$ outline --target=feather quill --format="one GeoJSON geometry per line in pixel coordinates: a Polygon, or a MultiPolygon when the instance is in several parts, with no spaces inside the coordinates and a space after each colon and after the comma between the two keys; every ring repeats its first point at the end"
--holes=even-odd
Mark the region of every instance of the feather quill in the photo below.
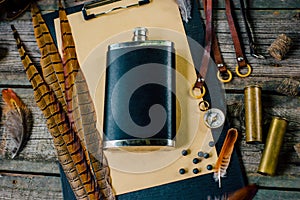
{"type": "Polygon", "coordinates": [[[11,157],[14,158],[22,149],[26,143],[30,135],[31,129],[32,127],[31,112],[12,89],[8,88],[9,89],[3,89],[2,92],[2,98],[5,104],[4,103],[3,111],[5,117],[4,126],[8,134],[10,134],[11,138],[15,144],[14,147],[11,152],[11,157]]]}
{"type": "Polygon", "coordinates": [[[236,142],[238,136],[238,132],[237,129],[233,128],[232,128],[228,130],[228,131],[225,139],[218,159],[216,163],[214,171],[214,175],[213,175],[216,182],[218,181],[219,182],[219,186],[221,189],[221,177],[225,177],[227,168],[228,168],[230,161],[231,155],[233,151],[235,142],[236,142]]]}

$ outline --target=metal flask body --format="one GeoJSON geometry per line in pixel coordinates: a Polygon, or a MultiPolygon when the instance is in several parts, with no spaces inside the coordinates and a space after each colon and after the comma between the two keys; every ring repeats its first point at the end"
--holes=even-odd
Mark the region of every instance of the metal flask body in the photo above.
{"type": "Polygon", "coordinates": [[[261,87],[256,85],[252,85],[245,87],[244,92],[245,115],[246,136],[246,142],[249,143],[261,143],[263,134],[262,133],[262,110],[261,91],[261,87]]]}
{"type": "Polygon", "coordinates": [[[267,137],[266,142],[262,156],[259,166],[258,171],[260,174],[273,176],[275,173],[278,161],[278,159],[281,148],[283,142],[284,134],[285,134],[288,123],[284,118],[277,117],[273,117],[270,125],[267,137]]]}
{"type": "Polygon", "coordinates": [[[137,151],[148,151],[160,149],[169,149],[175,146],[176,124],[176,98],[174,93],[175,89],[175,54],[173,42],[165,40],[148,40],[147,35],[148,29],[139,27],[134,29],[133,41],[108,45],[107,60],[105,97],[104,104],[104,121],[103,126],[104,134],[104,148],[112,150],[117,149],[123,149],[137,151]]]}

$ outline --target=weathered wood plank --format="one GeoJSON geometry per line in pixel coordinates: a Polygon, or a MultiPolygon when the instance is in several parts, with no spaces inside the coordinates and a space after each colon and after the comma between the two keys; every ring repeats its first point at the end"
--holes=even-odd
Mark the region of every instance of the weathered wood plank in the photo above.
{"type": "MultiPolygon", "coordinates": [[[[61,186],[60,182],[59,177],[55,177],[31,176],[30,175],[26,176],[22,175],[23,176],[2,176],[0,179],[0,191],[1,195],[0,199],[15,199],[17,200],[22,199],[62,199],[62,195],[61,186]]],[[[298,199],[299,195],[299,191],[295,191],[294,185],[299,183],[299,181],[294,181],[291,179],[287,179],[283,178],[279,179],[266,180],[264,177],[259,179],[251,178],[250,181],[255,182],[260,186],[260,188],[254,200],[265,200],[267,196],[270,199],[298,199]],[[271,190],[272,187],[276,187],[276,189],[271,190]]]]}
{"type": "MultiPolygon", "coordinates": [[[[230,84],[225,84],[226,93],[226,102],[228,106],[228,115],[232,125],[240,130],[241,135],[238,144],[241,160],[250,182],[254,182],[266,188],[260,189],[255,199],[299,199],[299,192],[294,191],[299,187],[300,175],[299,160],[292,146],[300,141],[300,134],[299,97],[289,97],[276,93],[277,88],[285,77],[292,77],[299,80],[300,74],[300,40],[299,35],[300,31],[299,18],[295,17],[300,11],[300,1],[257,0],[249,2],[251,24],[255,34],[255,38],[261,53],[266,56],[267,60],[258,60],[250,57],[248,43],[239,10],[234,11],[237,16],[246,54],[249,62],[253,68],[253,72],[250,77],[243,79],[234,76],[234,80],[230,84]],[[264,147],[263,144],[255,145],[245,144],[245,129],[242,110],[243,98],[242,94],[244,86],[251,84],[260,84],[263,88],[264,111],[266,120],[265,129],[267,131],[269,119],[273,115],[284,115],[291,121],[285,135],[276,176],[272,177],[263,176],[256,173],[264,147]],[[293,38],[294,44],[284,60],[276,61],[268,55],[267,50],[269,46],[280,33],[285,33],[293,38]]],[[[40,54],[34,38],[30,12],[29,11],[13,22],[0,21],[0,88],[13,87],[33,112],[34,122],[31,138],[28,144],[14,161],[7,158],[0,160],[0,171],[28,173],[17,176],[0,176],[0,199],[62,199],[61,187],[58,172],[55,153],[50,135],[46,127],[44,119],[33,99],[31,87],[24,72],[10,28],[10,24],[14,24],[18,30],[30,54],[38,66],[40,54]],[[49,173],[49,176],[37,176],[35,175],[49,173]]],[[[236,64],[232,42],[225,14],[223,1],[219,1],[217,11],[215,16],[216,30],[224,59],[230,70],[234,70],[236,64]]],[[[51,12],[57,9],[56,1],[49,0],[38,1],[43,13],[51,12]]],[[[82,1],[65,0],[66,5],[70,6],[82,3],[82,1]]],[[[239,4],[238,1],[234,1],[237,8],[239,4]]],[[[0,137],[3,133],[3,129],[0,129],[0,137]]]]}
{"type": "Polygon", "coordinates": [[[10,87],[13,88],[17,87],[19,88],[26,87],[30,87],[31,89],[31,86],[26,76],[25,72],[15,72],[9,71],[11,72],[5,72],[1,71],[0,76],[0,83],[1,89],[4,88],[10,87]]]}
{"type": "MultiPolygon", "coordinates": [[[[284,168],[285,164],[291,165],[295,165],[295,163],[299,162],[296,154],[292,148],[295,143],[300,142],[299,122],[300,118],[297,109],[299,106],[299,101],[296,99],[291,97],[274,95],[263,95],[263,100],[269,103],[265,105],[264,110],[269,119],[271,115],[285,114],[288,119],[293,120],[290,124],[287,131],[282,149],[281,159],[285,159],[285,163],[281,166],[279,172],[286,174],[295,174],[299,172],[297,167],[284,168]]],[[[244,143],[244,136],[245,138],[243,117],[241,113],[242,110],[238,111],[241,107],[237,108],[234,104],[243,104],[243,94],[227,94],[227,103],[229,106],[228,110],[229,118],[232,122],[232,126],[236,127],[240,130],[242,135],[239,143],[241,154],[244,159],[244,163],[247,172],[256,172],[257,168],[263,149],[263,145],[252,145],[244,143]]],[[[56,159],[50,134],[48,132],[45,124],[41,121],[37,127],[35,127],[31,139],[27,145],[17,158],[17,162],[32,160],[37,161],[55,161],[56,159]]],[[[16,91],[22,98],[26,97],[25,94],[29,89],[20,89],[16,91]]],[[[26,102],[33,101],[32,97],[28,95],[26,102]]],[[[8,160],[6,161],[10,162],[12,161],[8,160]]]]}
{"type": "Polygon", "coordinates": [[[290,191],[272,190],[260,189],[257,194],[253,200],[259,200],[274,199],[278,200],[291,199],[295,200],[300,198],[300,192],[294,191],[290,191]]]}
{"type": "MultiPolygon", "coordinates": [[[[294,19],[293,16],[298,12],[297,10],[291,11],[290,10],[277,12],[275,15],[273,10],[254,10],[251,14],[256,41],[260,49],[262,54],[266,56],[267,60],[259,60],[252,58],[249,54],[249,49],[244,27],[242,23],[240,23],[240,28],[245,46],[245,51],[249,62],[252,66],[254,70],[252,76],[257,77],[264,76],[283,77],[300,76],[300,69],[298,66],[300,62],[299,58],[300,50],[300,40],[297,34],[300,32],[299,19],[294,19]],[[285,33],[291,36],[294,40],[294,45],[283,61],[277,61],[268,55],[267,49],[280,33],[285,33]],[[274,68],[275,65],[283,66],[279,68],[274,68]]],[[[10,25],[6,22],[0,22],[0,27],[3,31],[1,35],[0,46],[2,58],[0,62],[1,79],[0,84],[9,85],[9,80],[14,79],[15,72],[22,74],[23,68],[18,54],[16,48],[14,40],[10,32],[10,25]],[[13,73],[9,79],[1,78],[10,75],[9,72],[13,73]]],[[[217,12],[217,32],[219,41],[225,62],[228,66],[229,69],[234,70],[236,62],[235,63],[234,49],[229,31],[228,25],[223,10],[217,12]]],[[[40,55],[33,34],[31,20],[25,21],[18,20],[13,22],[19,30],[22,39],[26,41],[26,45],[36,64],[38,65],[40,55]]],[[[17,78],[17,80],[14,84],[29,86],[29,83],[22,76],[17,78]]]]}
{"type": "Polygon", "coordinates": [[[54,175],[59,176],[58,162],[54,161],[47,161],[39,160],[41,161],[36,160],[33,162],[34,161],[24,160],[20,160],[16,158],[18,160],[6,160],[0,159],[0,171],[11,171],[15,173],[19,172],[20,173],[24,173],[31,174],[29,173],[36,174],[50,174],[54,175]]]}
{"type": "MultiPolygon", "coordinates": [[[[291,9],[300,8],[300,1],[298,0],[289,0],[285,1],[271,0],[267,1],[263,0],[259,0],[251,1],[247,0],[248,6],[248,8],[251,9],[291,9]]],[[[43,12],[44,13],[46,13],[54,11],[58,9],[58,7],[56,1],[50,0],[42,0],[44,1],[39,1],[38,4],[43,12]]],[[[82,4],[85,2],[89,2],[91,0],[85,0],[87,1],[81,0],[75,0],[77,1],[71,0],[65,0],[63,2],[66,7],[69,7],[82,4]]],[[[215,8],[223,9],[225,8],[225,4],[223,0],[219,0],[213,4],[215,8]]],[[[234,5],[235,9],[239,9],[240,6],[239,1],[232,1],[234,5]]],[[[30,16],[26,11],[26,13],[22,15],[19,19],[26,19],[30,18],[30,16]]]]}
{"type": "MultiPolygon", "coordinates": [[[[47,138],[49,139],[30,139],[27,143],[26,145],[21,152],[17,155],[15,159],[18,160],[24,160],[38,162],[44,161],[46,162],[53,161],[57,161],[56,152],[54,148],[54,146],[52,138],[47,138]]],[[[5,152],[7,153],[4,156],[5,160],[10,158],[9,152],[5,152]]],[[[9,140],[6,142],[10,142],[9,140]]]]}
{"type": "Polygon", "coordinates": [[[288,177],[284,176],[276,176],[272,177],[268,176],[264,176],[256,173],[250,173],[249,172],[248,177],[249,182],[254,183],[261,186],[273,188],[272,187],[284,188],[288,189],[289,188],[296,188],[294,187],[300,184],[300,180],[299,177],[293,176],[288,177]]]}
{"type": "Polygon", "coordinates": [[[19,200],[24,199],[28,200],[37,199],[46,199],[50,200],[57,199],[57,200],[62,199],[62,192],[60,178],[51,176],[33,175],[15,175],[15,176],[7,174],[8,175],[0,175],[0,199],[12,199],[19,200]]]}

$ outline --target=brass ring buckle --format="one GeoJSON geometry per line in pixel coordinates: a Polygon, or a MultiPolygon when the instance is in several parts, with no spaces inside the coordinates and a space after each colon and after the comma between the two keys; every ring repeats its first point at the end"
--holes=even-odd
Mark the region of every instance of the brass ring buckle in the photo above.
{"type": "Polygon", "coordinates": [[[199,102],[199,107],[200,111],[207,111],[209,109],[210,105],[207,101],[203,101],[199,102]]]}
{"type": "Polygon", "coordinates": [[[203,86],[202,88],[198,88],[194,87],[194,85],[190,88],[190,92],[189,90],[191,96],[196,99],[200,99],[205,95],[206,91],[205,87],[203,86]],[[199,95],[196,94],[195,89],[198,89],[200,93],[199,95]]]}
{"type": "Polygon", "coordinates": [[[221,77],[221,75],[220,71],[217,72],[217,76],[220,81],[224,83],[227,83],[231,81],[232,79],[232,75],[231,71],[227,69],[226,72],[228,74],[228,78],[227,79],[223,79],[223,77],[221,77]]]}
{"type": "Polygon", "coordinates": [[[251,73],[252,69],[250,65],[249,64],[245,65],[247,66],[248,70],[246,74],[241,74],[239,70],[240,68],[240,67],[238,64],[236,67],[236,72],[239,77],[248,77],[251,73]]]}

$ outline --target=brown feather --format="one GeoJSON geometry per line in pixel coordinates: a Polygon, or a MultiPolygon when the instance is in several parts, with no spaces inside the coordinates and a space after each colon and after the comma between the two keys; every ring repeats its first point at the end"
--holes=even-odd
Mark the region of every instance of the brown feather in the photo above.
{"type": "Polygon", "coordinates": [[[86,158],[88,164],[100,187],[100,191],[107,200],[111,200],[115,199],[110,179],[108,164],[103,152],[102,143],[102,139],[96,127],[97,120],[96,113],[92,99],[90,95],[88,86],[83,73],[80,68],[76,53],[75,44],[72,34],[71,29],[65,10],[59,0],[59,16],[61,28],[62,44],[62,61],[64,69],[65,81],[65,98],[67,102],[68,118],[74,131],[75,131],[81,142],[86,158]]]}
{"type": "Polygon", "coordinates": [[[252,184],[248,185],[234,192],[228,196],[228,200],[252,200],[256,194],[258,190],[258,188],[256,184],[252,184]]]}
{"type": "Polygon", "coordinates": [[[250,184],[229,194],[226,193],[220,196],[216,196],[214,197],[208,196],[207,200],[252,200],[255,196],[258,190],[258,186],[255,184],[250,184]]]}
{"type": "Polygon", "coordinates": [[[7,132],[11,137],[11,138],[15,145],[13,145],[14,147],[11,151],[11,157],[13,158],[18,154],[25,144],[30,134],[32,125],[31,114],[31,113],[24,103],[21,100],[12,89],[8,88],[10,89],[3,89],[2,92],[2,98],[4,102],[5,103],[3,108],[5,119],[4,123],[4,127],[7,132]]]}
{"type": "Polygon", "coordinates": [[[94,177],[91,175],[83,153],[81,145],[77,136],[69,126],[69,123],[65,113],[60,103],[57,99],[53,91],[49,87],[28,55],[14,26],[12,26],[13,33],[24,68],[28,78],[33,88],[35,101],[46,119],[48,129],[53,137],[53,141],[57,152],[58,159],[62,166],[77,199],[99,199],[99,188],[95,183],[94,177]]]}
{"type": "Polygon", "coordinates": [[[39,48],[41,53],[41,57],[40,62],[41,65],[43,78],[52,91],[54,92],[57,99],[62,106],[64,111],[67,112],[66,104],[66,100],[64,96],[65,90],[65,86],[64,73],[62,61],[59,53],[47,26],[38,7],[36,3],[32,3],[31,10],[32,18],[32,22],[34,29],[34,34],[39,48]]]}
{"type": "Polygon", "coordinates": [[[219,187],[221,187],[221,177],[223,177],[226,175],[226,171],[229,165],[232,152],[233,152],[235,142],[236,142],[238,136],[238,132],[237,129],[233,128],[232,128],[228,130],[226,137],[217,161],[215,166],[214,173],[214,177],[215,181],[219,181],[219,187]]]}

